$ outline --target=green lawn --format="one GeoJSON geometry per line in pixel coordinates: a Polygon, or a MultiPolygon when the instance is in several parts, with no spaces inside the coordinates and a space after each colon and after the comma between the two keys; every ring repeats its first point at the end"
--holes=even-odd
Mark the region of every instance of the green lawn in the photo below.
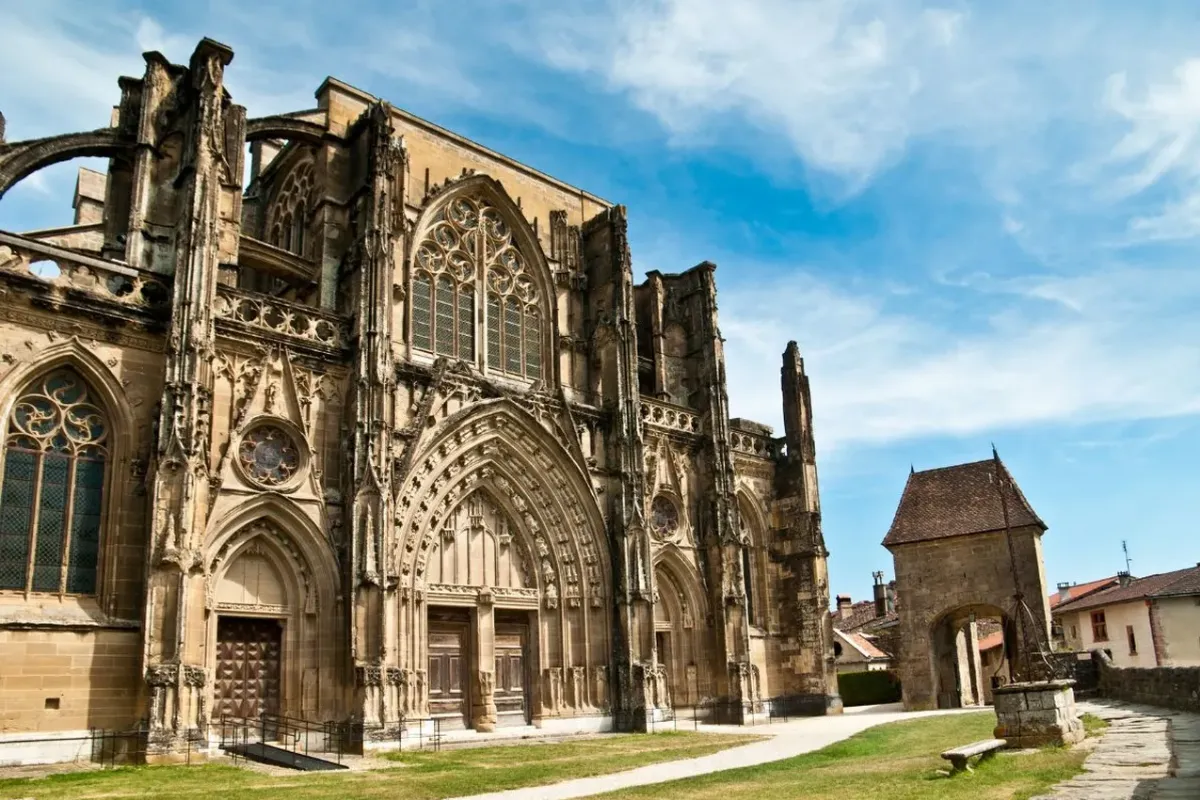
{"type": "Polygon", "coordinates": [[[403,798],[407,800],[430,800],[548,783],[621,771],[652,763],[697,757],[756,740],[754,736],[696,734],[687,731],[646,735],[615,735],[564,743],[490,747],[386,755],[393,763],[380,770],[328,773],[305,773],[281,778],[224,765],[136,767],[53,775],[45,778],[0,780],[0,798],[34,798],[38,800],[97,798],[154,798],[158,800],[181,798],[289,798],[351,800],[355,798],[403,798]]]}
{"type": "MultiPolygon", "coordinates": [[[[991,737],[996,718],[991,712],[934,717],[888,724],[871,729],[819,751],[778,762],[597,796],[609,800],[618,798],[677,797],[690,800],[751,798],[761,800],[802,798],[816,800],[1023,800],[1079,773],[1086,753],[1077,749],[1049,748],[1027,755],[1001,753],[976,768],[974,773],[948,777],[938,773],[949,765],[939,757],[943,750],[991,737]]],[[[1095,718],[1084,719],[1090,736],[1100,732],[1105,725],[1095,718]]]]}

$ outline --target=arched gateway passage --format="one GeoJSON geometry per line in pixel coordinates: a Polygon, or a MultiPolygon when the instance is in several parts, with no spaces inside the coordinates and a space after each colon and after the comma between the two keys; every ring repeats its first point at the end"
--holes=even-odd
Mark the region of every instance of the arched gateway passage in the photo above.
{"type": "Polygon", "coordinates": [[[588,716],[609,707],[609,566],[601,516],[584,474],[555,436],[527,413],[506,399],[482,403],[449,418],[421,450],[398,496],[398,570],[403,591],[396,634],[402,669],[417,679],[406,683],[400,706],[408,716],[439,715],[447,725],[464,724],[480,730],[558,716],[588,716]]]}
{"type": "Polygon", "coordinates": [[[991,689],[1007,680],[1007,672],[1001,674],[1001,668],[1008,662],[1006,657],[985,661],[981,648],[989,629],[995,628],[1003,639],[1002,652],[1015,641],[1009,617],[999,608],[985,604],[959,607],[944,614],[932,626],[930,632],[930,655],[937,708],[957,708],[987,704],[991,701],[991,689]]]}

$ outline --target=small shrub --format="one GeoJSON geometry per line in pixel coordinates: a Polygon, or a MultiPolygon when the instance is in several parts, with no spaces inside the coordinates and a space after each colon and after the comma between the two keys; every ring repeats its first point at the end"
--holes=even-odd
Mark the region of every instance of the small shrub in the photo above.
{"type": "Polygon", "coordinates": [[[890,671],[871,671],[848,673],[839,673],[838,678],[838,690],[846,707],[898,702],[902,699],[901,687],[897,674],[890,671]]]}

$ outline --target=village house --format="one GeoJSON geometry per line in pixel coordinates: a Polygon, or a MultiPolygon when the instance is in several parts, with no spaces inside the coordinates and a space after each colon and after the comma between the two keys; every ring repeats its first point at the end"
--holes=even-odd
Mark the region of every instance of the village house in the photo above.
{"type": "Polygon", "coordinates": [[[1054,619],[1063,632],[1064,646],[1069,650],[1106,650],[1117,667],[1200,666],[1200,564],[1185,569],[1137,578],[1121,572],[1114,584],[1058,605],[1053,612],[1054,619]]]}

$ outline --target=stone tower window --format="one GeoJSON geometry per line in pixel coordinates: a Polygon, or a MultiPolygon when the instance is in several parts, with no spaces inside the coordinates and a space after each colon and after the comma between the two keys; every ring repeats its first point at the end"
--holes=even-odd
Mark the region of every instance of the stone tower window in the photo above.
{"type": "Polygon", "coordinates": [[[16,401],[9,424],[0,505],[0,589],[93,595],[96,590],[97,567],[108,450],[108,424],[103,410],[95,404],[83,379],[71,369],[58,369],[41,378],[16,401]]]}
{"type": "Polygon", "coordinates": [[[482,320],[486,344],[486,370],[529,380],[541,378],[543,330],[538,293],[525,260],[513,240],[512,233],[501,212],[481,198],[459,196],[447,203],[416,250],[412,299],[412,342],[417,350],[474,361],[476,318],[482,320]],[[487,298],[481,305],[476,302],[479,296],[487,298]]]}
{"type": "Polygon", "coordinates": [[[305,230],[313,187],[313,172],[311,163],[305,162],[293,169],[283,181],[270,207],[267,226],[269,243],[301,257],[305,257],[305,230]]]}

